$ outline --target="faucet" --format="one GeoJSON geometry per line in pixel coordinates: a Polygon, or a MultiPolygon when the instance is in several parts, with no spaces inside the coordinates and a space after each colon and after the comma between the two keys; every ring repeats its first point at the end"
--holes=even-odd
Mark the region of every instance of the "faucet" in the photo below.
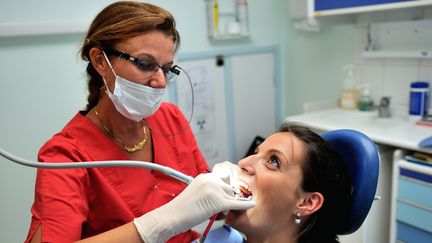
{"type": "Polygon", "coordinates": [[[392,97],[385,96],[380,99],[380,102],[378,106],[379,117],[383,118],[387,118],[391,117],[390,106],[390,98],[392,97]]]}

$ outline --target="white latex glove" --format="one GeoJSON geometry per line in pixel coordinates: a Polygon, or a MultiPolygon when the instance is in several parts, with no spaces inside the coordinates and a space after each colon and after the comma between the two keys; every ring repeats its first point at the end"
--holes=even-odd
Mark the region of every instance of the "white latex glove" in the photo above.
{"type": "Polygon", "coordinates": [[[236,183],[238,179],[239,169],[238,165],[228,161],[225,161],[214,165],[212,172],[213,173],[217,175],[226,183],[232,186],[236,186],[236,183]]]}
{"type": "Polygon", "coordinates": [[[251,201],[240,201],[235,198],[231,186],[226,184],[216,175],[212,173],[198,175],[185,190],[170,202],[154,210],[149,212],[142,216],[134,219],[134,223],[142,239],[146,243],[155,243],[164,242],[170,238],[191,228],[203,222],[216,213],[228,210],[244,210],[255,206],[255,202],[251,201]]]}

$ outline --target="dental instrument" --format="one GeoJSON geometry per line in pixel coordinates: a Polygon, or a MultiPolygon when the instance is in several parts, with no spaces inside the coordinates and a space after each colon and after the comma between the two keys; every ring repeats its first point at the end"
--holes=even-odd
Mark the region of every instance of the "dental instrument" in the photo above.
{"type": "MultiPolygon", "coordinates": [[[[224,213],[222,211],[221,213],[217,213],[212,216],[209,220],[209,222],[206,227],[202,235],[197,241],[198,243],[202,243],[206,241],[205,240],[209,232],[215,221],[218,217],[220,215],[224,213]]],[[[242,201],[249,201],[253,199],[253,195],[251,194],[247,197],[243,197],[238,188],[234,186],[232,186],[233,191],[236,199],[242,201]]]]}
{"type": "MultiPolygon", "coordinates": [[[[163,173],[188,185],[193,181],[193,177],[168,167],[144,161],[122,160],[101,161],[83,162],[69,162],[47,163],[39,162],[25,159],[8,152],[0,147],[0,155],[9,160],[15,163],[26,166],[35,168],[54,169],[82,168],[110,167],[138,167],[155,170],[163,173]]],[[[204,242],[205,239],[213,224],[217,217],[221,213],[216,213],[211,217],[209,222],[206,228],[201,237],[199,242],[204,242]]],[[[236,199],[243,201],[248,201],[252,200],[252,195],[250,195],[246,198],[242,196],[238,188],[232,187],[236,199]]]]}
{"type": "Polygon", "coordinates": [[[70,162],[48,163],[33,161],[21,158],[6,151],[0,147],[0,155],[9,160],[15,163],[30,167],[38,168],[53,169],[81,168],[111,167],[139,167],[154,170],[161,172],[186,184],[190,184],[193,179],[193,177],[168,167],[149,162],[144,161],[122,160],[99,161],[87,162],[70,162]]]}

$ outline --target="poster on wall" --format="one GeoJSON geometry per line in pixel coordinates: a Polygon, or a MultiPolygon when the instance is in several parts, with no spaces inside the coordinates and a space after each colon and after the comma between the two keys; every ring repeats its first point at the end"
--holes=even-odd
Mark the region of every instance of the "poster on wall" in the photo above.
{"type": "Polygon", "coordinates": [[[182,67],[188,74],[192,83],[193,93],[186,75],[179,75],[176,87],[177,89],[177,104],[187,117],[192,113],[193,115],[190,124],[198,144],[204,157],[208,160],[215,158],[218,154],[215,132],[217,131],[215,123],[215,101],[212,76],[213,78],[215,76],[211,74],[211,69],[207,67],[205,63],[200,64],[188,65],[182,65],[182,67]]]}

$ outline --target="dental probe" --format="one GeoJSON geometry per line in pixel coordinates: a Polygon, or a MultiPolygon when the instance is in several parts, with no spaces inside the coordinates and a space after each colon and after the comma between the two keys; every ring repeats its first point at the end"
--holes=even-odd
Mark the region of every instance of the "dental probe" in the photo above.
{"type": "Polygon", "coordinates": [[[193,181],[193,177],[168,167],[149,162],[143,161],[124,160],[120,160],[84,162],[70,162],[48,163],[33,161],[21,158],[6,151],[0,147],[0,155],[7,159],[11,161],[25,166],[37,168],[54,169],[81,168],[111,167],[139,167],[159,171],[188,185],[193,181]]]}

